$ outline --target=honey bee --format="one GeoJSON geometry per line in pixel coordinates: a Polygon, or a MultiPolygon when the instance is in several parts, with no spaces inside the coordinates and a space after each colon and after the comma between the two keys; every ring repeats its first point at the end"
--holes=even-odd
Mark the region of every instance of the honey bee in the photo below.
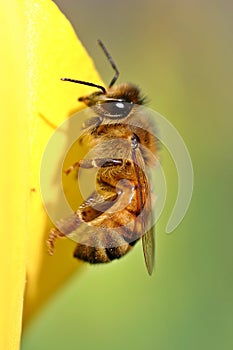
{"type": "Polygon", "coordinates": [[[119,72],[112,58],[103,43],[99,40],[99,44],[111,65],[115,73],[108,88],[89,82],[66,78],[60,80],[87,85],[98,89],[89,95],[80,97],[79,101],[83,102],[94,111],[95,116],[86,121],[83,127],[83,133],[80,141],[95,149],[93,159],[83,159],[76,162],[66,170],[67,175],[75,169],[83,168],[87,170],[93,168],[97,169],[95,190],[72,215],[57,222],[56,227],[50,230],[49,237],[47,242],[50,254],[53,254],[55,240],[59,237],[67,236],[78,242],[74,253],[74,257],[93,264],[98,263],[106,263],[123,256],[128,253],[138,240],[142,239],[145,262],[149,275],[153,272],[155,248],[153,212],[152,205],[153,200],[151,192],[150,179],[147,173],[147,167],[155,167],[158,147],[158,141],[154,133],[154,126],[144,113],[139,111],[144,102],[139,89],[136,85],[129,83],[114,85],[119,76],[119,72]]]}

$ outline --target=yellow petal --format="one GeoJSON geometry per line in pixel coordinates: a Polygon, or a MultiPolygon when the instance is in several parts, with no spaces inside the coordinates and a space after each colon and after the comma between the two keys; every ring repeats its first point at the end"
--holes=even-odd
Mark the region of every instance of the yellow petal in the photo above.
{"type": "Polygon", "coordinates": [[[82,265],[71,256],[75,245],[69,240],[57,242],[55,253],[52,257],[48,255],[45,244],[51,224],[48,220],[41,202],[39,179],[40,162],[46,145],[50,136],[55,131],[51,125],[58,125],[75,110],[83,108],[82,104],[77,102],[77,97],[91,91],[87,86],[62,82],[60,78],[66,76],[100,83],[100,79],[95,70],[91,60],[78,40],[74,31],[70,24],[53,2],[44,0],[30,1],[23,1],[22,10],[22,18],[25,28],[25,39],[27,55],[28,80],[30,101],[29,105],[28,116],[30,127],[31,159],[30,188],[36,189],[31,194],[31,200],[28,214],[29,218],[29,239],[27,252],[28,256],[27,267],[27,284],[24,313],[25,319],[29,319],[35,311],[54,291],[66,279],[82,265]]]}
{"type": "Polygon", "coordinates": [[[48,256],[45,242],[51,226],[41,201],[39,178],[41,159],[48,140],[55,128],[74,111],[84,106],[76,101],[78,97],[90,92],[90,88],[80,85],[61,82],[59,78],[66,76],[100,83],[100,79],[94,68],[93,64],[77,38],[70,24],[52,1],[43,0],[11,0],[0,4],[1,42],[1,107],[3,137],[0,138],[1,162],[1,197],[4,201],[1,210],[1,262],[0,271],[3,278],[1,285],[0,325],[1,330],[0,349],[18,349],[21,325],[23,296],[25,291],[24,315],[26,321],[31,317],[42,303],[75,271],[82,265],[71,257],[74,243],[68,240],[58,242],[56,252],[53,257],[48,256]],[[26,291],[24,290],[26,280],[26,291]]]}
{"type": "Polygon", "coordinates": [[[26,100],[26,85],[24,61],[24,52],[22,44],[22,35],[21,26],[16,7],[16,1],[0,2],[0,19],[1,61],[0,70],[1,81],[0,102],[1,124],[0,150],[1,158],[1,169],[0,190],[2,202],[0,213],[0,223],[1,229],[0,242],[1,256],[0,267],[1,284],[0,293],[0,349],[18,349],[21,329],[21,325],[26,264],[26,248],[25,244],[27,219],[25,215],[25,209],[28,204],[28,196],[25,192],[28,182],[27,176],[29,160],[25,155],[25,151],[28,147],[26,124],[26,110],[24,101],[26,100]]]}
{"type": "Polygon", "coordinates": [[[25,213],[29,197],[27,192],[28,184],[29,158],[27,153],[28,145],[28,134],[26,118],[26,70],[24,64],[25,59],[23,45],[23,33],[19,19],[16,1],[0,2],[1,48],[1,58],[0,71],[1,81],[0,102],[1,124],[0,151],[1,167],[0,192],[2,203],[0,213],[0,224],[1,228],[0,243],[0,274],[1,278],[0,299],[0,349],[18,349],[21,330],[21,325],[26,267],[26,239],[27,217],[25,213]]]}

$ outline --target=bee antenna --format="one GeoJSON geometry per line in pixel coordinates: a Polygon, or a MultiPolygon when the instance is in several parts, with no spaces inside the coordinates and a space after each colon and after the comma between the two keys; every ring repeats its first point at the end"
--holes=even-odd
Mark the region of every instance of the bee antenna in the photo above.
{"type": "Polygon", "coordinates": [[[97,40],[98,43],[102,49],[107,58],[110,63],[112,67],[115,72],[115,74],[109,85],[109,88],[112,87],[118,78],[119,76],[119,72],[114,61],[113,60],[111,56],[107,50],[105,46],[101,40],[97,40]]]}
{"type": "Polygon", "coordinates": [[[76,83],[85,85],[95,87],[103,91],[104,95],[106,93],[106,89],[103,86],[99,85],[89,82],[78,80],[67,78],[61,78],[62,81],[66,81],[76,83]]]}

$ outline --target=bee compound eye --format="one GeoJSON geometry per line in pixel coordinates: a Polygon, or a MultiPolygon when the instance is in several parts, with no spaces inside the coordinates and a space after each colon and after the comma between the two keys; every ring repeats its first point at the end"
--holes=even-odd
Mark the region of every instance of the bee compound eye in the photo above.
{"type": "Polygon", "coordinates": [[[102,103],[103,104],[98,105],[98,113],[102,113],[103,116],[110,118],[123,118],[127,116],[128,116],[132,109],[134,104],[132,103],[127,102],[119,100],[113,100],[115,101],[110,101],[102,103]]]}

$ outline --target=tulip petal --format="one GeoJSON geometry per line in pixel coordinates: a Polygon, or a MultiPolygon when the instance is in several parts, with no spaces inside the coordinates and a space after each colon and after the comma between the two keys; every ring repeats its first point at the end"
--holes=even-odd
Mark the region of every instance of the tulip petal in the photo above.
{"type": "Polygon", "coordinates": [[[63,83],[59,78],[66,76],[101,83],[100,79],[91,60],[77,38],[71,25],[53,2],[46,0],[11,0],[0,4],[1,42],[1,110],[3,135],[0,139],[1,161],[2,165],[0,186],[3,203],[0,214],[1,226],[0,246],[1,252],[0,274],[3,278],[1,286],[0,324],[1,330],[0,349],[19,349],[23,306],[25,323],[30,319],[44,302],[76,271],[81,271],[82,264],[72,258],[73,241],[68,240],[58,242],[55,254],[51,257],[47,254],[46,241],[49,229],[53,225],[49,220],[41,200],[39,180],[41,159],[46,145],[55,128],[75,110],[83,108],[82,104],[76,101],[78,97],[90,92],[90,88],[82,85],[63,83]]]}
{"type": "Polygon", "coordinates": [[[29,218],[29,233],[27,271],[27,284],[24,313],[25,320],[29,319],[39,307],[65,280],[80,268],[82,264],[71,257],[74,243],[68,240],[57,242],[56,252],[52,257],[48,255],[45,244],[51,224],[48,219],[41,202],[39,182],[39,171],[41,159],[46,145],[50,136],[54,131],[53,125],[57,126],[76,110],[83,108],[82,104],[77,102],[77,97],[81,96],[90,91],[88,87],[81,85],[62,82],[60,78],[64,76],[74,77],[100,83],[100,79],[91,60],[77,38],[71,25],[55,4],[50,1],[27,1],[22,5],[22,15],[25,26],[25,38],[27,55],[28,81],[30,97],[28,115],[30,125],[31,159],[30,167],[31,171],[30,178],[30,188],[37,190],[31,193],[31,200],[28,214],[29,218]]]}

